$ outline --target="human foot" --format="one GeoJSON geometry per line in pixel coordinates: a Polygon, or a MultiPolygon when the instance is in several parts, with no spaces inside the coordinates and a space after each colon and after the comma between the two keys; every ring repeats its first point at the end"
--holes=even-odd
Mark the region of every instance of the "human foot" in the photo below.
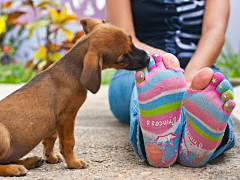
{"type": "Polygon", "coordinates": [[[233,100],[233,94],[230,88],[230,83],[226,80],[222,74],[218,72],[214,74],[210,68],[204,68],[196,74],[194,78],[191,86],[189,87],[184,95],[183,103],[186,115],[186,124],[183,131],[182,141],[180,145],[179,158],[181,164],[188,166],[196,167],[204,165],[211,157],[217,147],[218,147],[222,140],[227,124],[230,115],[235,106],[235,102],[233,100]]]}
{"type": "Polygon", "coordinates": [[[171,54],[166,54],[162,56],[156,53],[151,56],[152,57],[147,68],[136,72],[135,78],[138,96],[140,119],[140,125],[142,130],[146,152],[149,163],[154,166],[159,167],[166,167],[172,165],[176,160],[178,152],[178,147],[182,126],[180,121],[183,95],[186,89],[186,83],[183,75],[183,71],[180,67],[179,63],[176,57],[171,54]]]}

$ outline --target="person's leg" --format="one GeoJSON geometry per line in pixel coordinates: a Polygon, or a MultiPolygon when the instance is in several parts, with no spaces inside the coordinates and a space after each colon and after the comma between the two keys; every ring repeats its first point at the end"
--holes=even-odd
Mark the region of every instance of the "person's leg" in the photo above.
{"type": "Polygon", "coordinates": [[[110,108],[115,117],[120,121],[125,123],[130,124],[130,104],[132,92],[135,85],[134,78],[134,71],[120,70],[115,73],[110,82],[109,87],[109,94],[108,92],[109,102],[110,108]]]}
{"type": "Polygon", "coordinates": [[[147,159],[146,156],[143,139],[142,133],[139,120],[139,108],[137,96],[137,89],[135,85],[134,87],[131,98],[130,111],[131,118],[130,123],[130,132],[129,137],[133,148],[135,152],[139,157],[141,160],[145,160],[147,159]]]}
{"type": "Polygon", "coordinates": [[[158,54],[154,54],[147,68],[140,71],[136,72],[135,77],[139,107],[139,112],[140,124],[143,136],[146,154],[149,164],[158,167],[167,167],[172,165],[176,161],[178,153],[178,147],[182,129],[181,120],[181,116],[183,95],[186,89],[186,82],[183,75],[183,71],[180,67],[179,62],[176,57],[171,54],[166,54],[162,57],[158,54]]]}
{"type": "Polygon", "coordinates": [[[235,106],[235,102],[232,100],[233,96],[231,89],[230,91],[231,86],[228,80],[224,79],[224,75],[218,72],[214,73],[212,69],[208,68],[204,68],[196,74],[193,80],[191,86],[187,90],[184,96],[183,102],[185,113],[186,122],[183,128],[183,132],[182,139],[180,146],[179,155],[179,162],[184,165],[194,167],[202,166],[203,165],[210,160],[223,141],[223,137],[229,122],[229,116],[235,106]]]}

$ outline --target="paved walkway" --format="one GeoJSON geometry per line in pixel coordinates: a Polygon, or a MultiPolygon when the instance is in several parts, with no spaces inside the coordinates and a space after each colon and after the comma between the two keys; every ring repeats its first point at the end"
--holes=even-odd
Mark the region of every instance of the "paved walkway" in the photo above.
{"type": "Polygon", "coordinates": [[[236,88],[235,86],[233,90],[234,94],[234,99],[236,103],[236,107],[233,112],[232,115],[233,113],[233,117],[234,116],[240,120],[240,86],[236,86],[236,88]]]}
{"type": "MultiPolygon", "coordinates": [[[[153,168],[141,162],[132,149],[128,136],[129,136],[129,126],[116,120],[110,111],[107,99],[108,86],[102,86],[98,94],[94,95],[90,93],[88,98],[84,105],[79,112],[76,121],[75,135],[76,141],[76,145],[74,150],[77,158],[85,160],[89,165],[88,169],[74,170],[67,169],[65,162],[54,165],[45,164],[41,167],[28,172],[27,176],[18,178],[0,178],[0,179],[75,179],[164,179],[185,179],[240,179],[240,120],[234,117],[240,117],[240,86],[234,89],[237,106],[233,114],[235,132],[237,137],[237,142],[235,147],[229,151],[223,154],[203,167],[199,168],[190,168],[179,165],[175,165],[169,168],[153,168]]],[[[0,99],[1,99],[21,86],[18,85],[0,85],[0,99]]],[[[35,155],[42,156],[42,145],[40,144],[26,156],[31,156],[35,155]]],[[[59,153],[57,141],[55,149],[55,153],[59,153]]]]}

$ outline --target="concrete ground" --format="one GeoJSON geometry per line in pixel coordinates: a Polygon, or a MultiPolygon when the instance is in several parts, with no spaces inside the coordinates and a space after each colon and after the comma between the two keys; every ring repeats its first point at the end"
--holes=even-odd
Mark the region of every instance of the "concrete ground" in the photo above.
{"type": "MultiPolygon", "coordinates": [[[[45,163],[42,167],[36,169],[30,170],[26,176],[22,177],[16,177],[8,178],[0,177],[0,179],[54,179],[92,179],[96,180],[101,179],[181,179],[185,180],[190,179],[240,179],[240,118],[240,90],[240,86],[235,88],[235,99],[238,104],[233,113],[234,127],[237,139],[236,146],[232,149],[218,157],[201,168],[191,168],[178,165],[168,168],[155,168],[150,166],[139,160],[139,159],[134,152],[128,137],[129,135],[129,126],[118,121],[111,113],[109,108],[107,95],[108,93],[108,86],[102,86],[100,91],[95,95],[89,93],[89,97],[79,112],[76,121],[75,133],[76,143],[74,151],[77,158],[85,160],[88,164],[88,168],[75,170],[67,169],[64,162],[59,164],[51,165],[45,163]]],[[[14,90],[20,87],[18,85],[0,85],[0,100],[14,90]]],[[[42,156],[42,145],[40,144],[30,152],[27,156],[34,156],[32,155],[42,156]]],[[[57,141],[54,152],[59,153],[57,141]]]]}

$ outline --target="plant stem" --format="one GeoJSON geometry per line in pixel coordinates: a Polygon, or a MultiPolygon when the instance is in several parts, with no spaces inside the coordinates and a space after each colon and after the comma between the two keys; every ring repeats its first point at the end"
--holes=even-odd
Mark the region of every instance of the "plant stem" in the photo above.
{"type": "Polygon", "coordinates": [[[48,24],[47,29],[47,48],[46,46],[47,50],[47,64],[44,68],[44,69],[48,67],[51,63],[51,60],[49,58],[49,54],[51,51],[51,47],[50,34],[51,34],[50,30],[50,26],[48,24]]]}

